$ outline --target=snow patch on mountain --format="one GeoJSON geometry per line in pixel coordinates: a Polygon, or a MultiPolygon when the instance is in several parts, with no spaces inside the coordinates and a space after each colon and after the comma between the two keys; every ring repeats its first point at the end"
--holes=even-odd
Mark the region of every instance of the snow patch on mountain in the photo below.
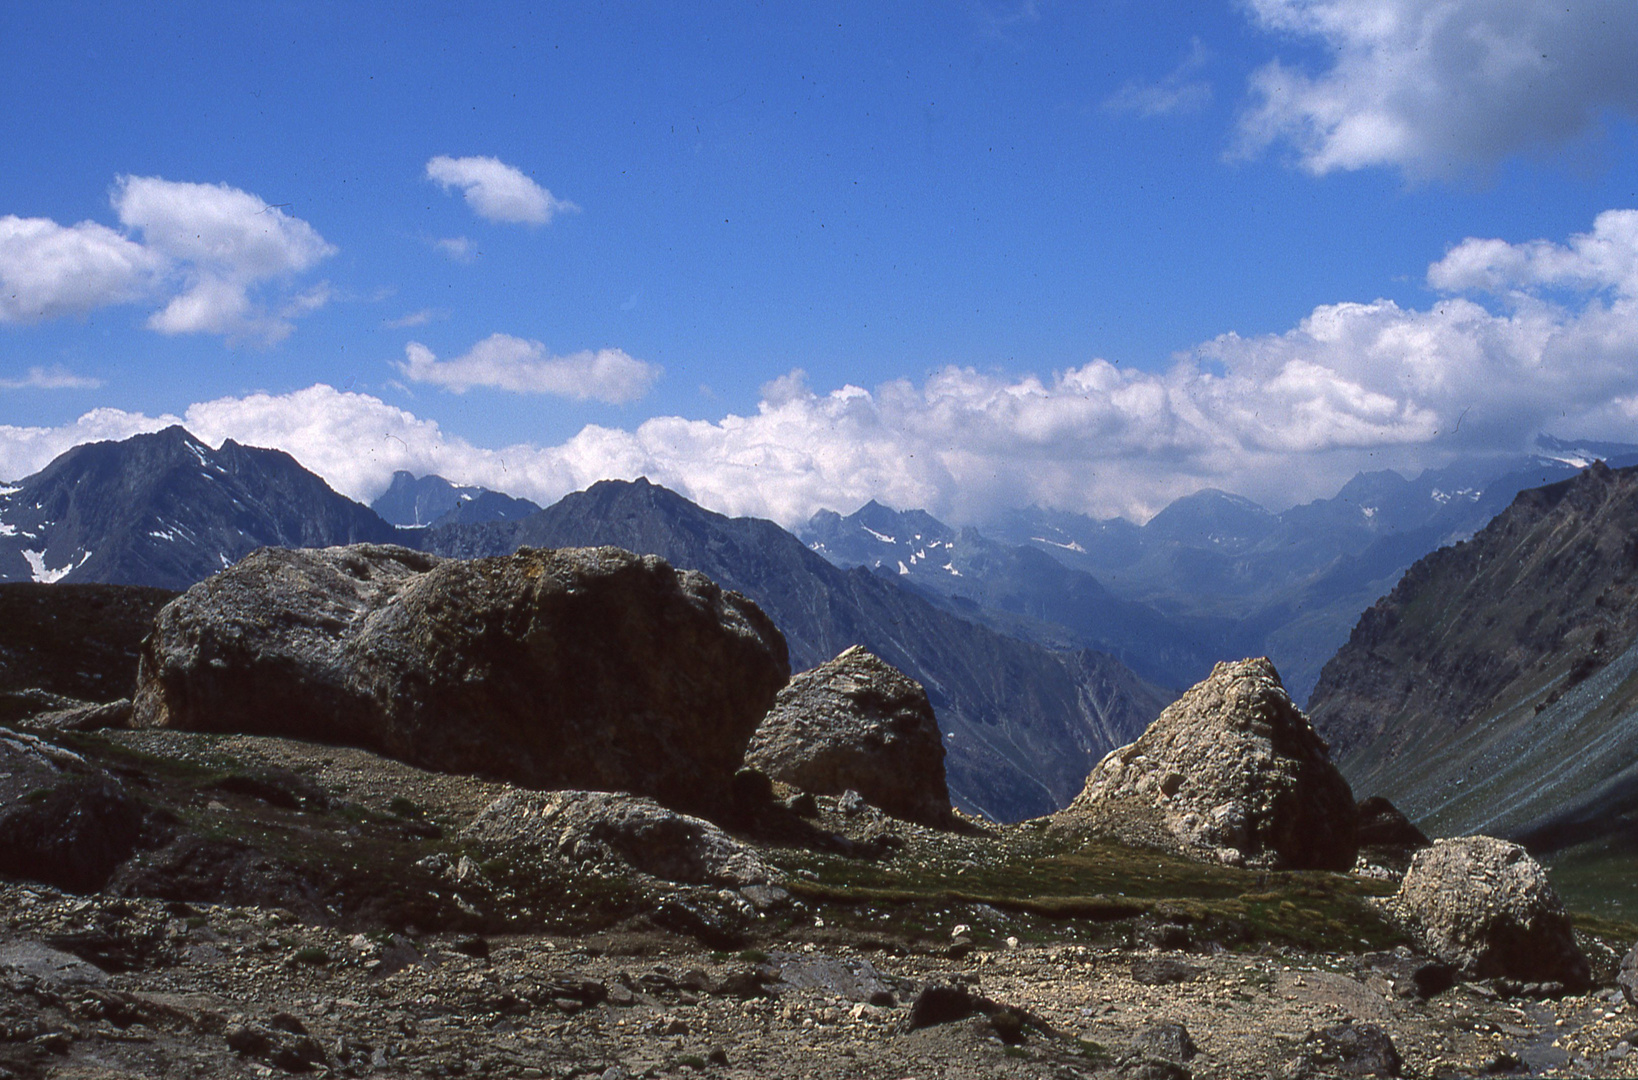
{"type": "Polygon", "coordinates": [[[21,553],[28,564],[35,582],[48,584],[58,582],[79,565],[83,565],[91,556],[92,552],[88,551],[83,552],[77,565],[72,558],[61,569],[49,569],[45,563],[45,552],[24,549],[21,553]]]}

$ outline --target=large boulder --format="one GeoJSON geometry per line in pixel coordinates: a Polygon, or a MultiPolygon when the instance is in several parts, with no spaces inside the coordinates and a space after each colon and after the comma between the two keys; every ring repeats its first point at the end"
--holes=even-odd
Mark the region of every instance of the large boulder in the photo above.
{"type": "Polygon", "coordinates": [[[1270,660],[1264,658],[1217,664],[1210,676],[1168,707],[1135,742],[1111,752],[1091,771],[1082,794],[1055,818],[1060,827],[1106,832],[1138,842],[1160,843],[1199,858],[1255,867],[1348,870],[1355,861],[1357,808],[1347,782],[1329,758],[1327,746],[1288,697],[1270,660]]]}
{"type": "Polygon", "coordinates": [[[757,729],[746,752],[745,764],[776,780],[813,793],[839,795],[853,789],[874,806],[903,819],[934,825],[946,824],[952,814],[944,767],[945,751],[933,710],[921,685],[860,646],[852,646],[828,662],[793,678],[757,729]]]}
{"type": "Polygon", "coordinates": [[[721,810],[751,734],[790,674],[784,639],[756,605],[697,574],[615,548],[523,549],[508,557],[451,561],[391,545],[355,545],[317,550],[261,549],[163,607],[142,651],[131,725],[282,736],[355,745],[424,767],[492,776],[532,787],[622,790],[649,795],[668,805],[708,813],[721,810]]]}
{"type": "Polygon", "coordinates": [[[711,822],[689,815],[676,813],[647,798],[620,793],[573,791],[540,792],[515,790],[499,796],[480,813],[462,836],[515,854],[529,852],[581,868],[629,867],[659,879],[682,884],[744,886],[770,883],[778,876],[752,849],[735,840],[711,822]]]}
{"type": "Polygon", "coordinates": [[[1574,941],[1570,922],[1542,867],[1517,844],[1483,835],[1439,840],[1415,854],[1391,905],[1434,953],[1470,978],[1503,978],[1540,983],[1558,982],[1573,988],[1587,984],[1591,966],[1574,941]]]}
{"type": "Polygon", "coordinates": [[[140,849],[162,843],[171,832],[168,824],[128,791],[115,777],[86,763],[78,754],[32,736],[0,728],[0,875],[38,881],[76,892],[93,892],[103,887],[121,864],[140,849]]]}

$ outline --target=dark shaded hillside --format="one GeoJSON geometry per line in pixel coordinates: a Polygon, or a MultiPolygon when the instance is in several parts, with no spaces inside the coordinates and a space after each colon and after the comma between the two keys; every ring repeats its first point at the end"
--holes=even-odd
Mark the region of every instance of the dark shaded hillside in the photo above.
{"type": "Polygon", "coordinates": [[[177,594],[166,590],[131,586],[16,583],[0,585],[0,723],[40,707],[33,690],[82,701],[103,702],[129,696],[135,683],[138,647],[149,631],[156,611],[177,594]]]}
{"type": "Polygon", "coordinates": [[[651,484],[607,481],[575,494],[523,521],[427,530],[422,543],[439,554],[467,557],[507,553],[522,545],[550,547],[609,544],[664,557],[675,566],[696,569],[755,600],[786,634],[794,670],[810,668],[859,643],[924,683],[945,734],[950,788],[957,805],[1006,820],[1041,815],[1062,806],[1079,791],[1092,764],[1111,749],[1135,738],[1170,698],[1113,659],[1094,652],[1055,652],[965,621],[861,568],[845,572],[829,563],[775,524],[757,519],[731,519],[704,510],[671,491],[651,484]]]}
{"type": "Polygon", "coordinates": [[[1519,494],[1511,506],[1469,541],[1435,551],[1410,568],[1392,593],[1364,613],[1344,648],[1325,667],[1308,709],[1360,794],[1385,794],[1433,832],[1486,831],[1543,839],[1548,825],[1573,819],[1585,828],[1558,828],[1552,846],[1585,840],[1588,828],[1620,828],[1624,803],[1638,803],[1629,774],[1638,770],[1638,654],[1628,652],[1638,638],[1638,468],[1615,471],[1597,463],[1572,479],[1519,494]]]}
{"type": "Polygon", "coordinates": [[[286,453],[227,442],[215,451],[175,425],[157,433],[77,446],[0,496],[0,581],[107,582],[184,589],[260,546],[315,547],[366,541],[396,542],[399,533],[370,510],[337,493],[286,453]]]}

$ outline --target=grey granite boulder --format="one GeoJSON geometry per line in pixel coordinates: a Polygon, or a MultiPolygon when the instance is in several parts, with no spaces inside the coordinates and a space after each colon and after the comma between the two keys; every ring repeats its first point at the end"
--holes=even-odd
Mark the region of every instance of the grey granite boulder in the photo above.
{"type": "Polygon", "coordinates": [[[897,817],[936,826],[947,823],[952,815],[944,767],[945,751],[933,710],[921,685],[860,646],[853,646],[824,664],[794,677],[759,725],[746,752],[745,764],[776,780],[815,794],[840,795],[852,789],[873,805],[897,817]]]}
{"type": "Polygon", "coordinates": [[[355,545],[317,550],[260,549],[165,606],[142,650],[131,726],[273,735],[359,746],[427,768],[486,775],[533,787],[621,790],[649,795],[671,806],[708,813],[722,809],[748,739],[790,673],[784,639],[756,605],[697,574],[615,548],[523,549],[508,557],[452,561],[394,546],[355,545]]]}
{"type": "Polygon", "coordinates": [[[1498,977],[1538,983],[1557,982],[1571,988],[1586,985],[1591,971],[1588,962],[1574,941],[1570,922],[1542,867],[1517,844],[1482,835],[1438,840],[1414,856],[1391,906],[1435,954],[1470,978],[1498,977]]]}
{"type": "Polygon", "coordinates": [[[1105,832],[1130,840],[1172,847],[1197,858],[1254,867],[1347,870],[1353,866],[1357,848],[1357,808],[1347,782],[1330,759],[1326,744],[1288,697],[1270,660],[1262,658],[1217,664],[1212,673],[1165,710],[1135,742],[1111,752],[1091,771],[1082,794],[1054,818],[1058,827],[1105,832]]]}
{"type": "Polygon", "coordinates": [[[120,699],[115,701],[101,704],[85,703],[39,713],[27,719],[28,725],[41,730],[55,732],[81,732],[124,727],[129,723],[132,707],[131,699],[120,699]]]}
{"type": "Polygon", "coordinates": [[[466,829],[463,837],[513,853],[528,852],[581,867],[628,866],[652,877],[681,884],[743,886],[766,884],[779,877],[752,849],[735,840],[709,821],[669,810],[650,799],[619,793],[574,791],[511,791],[495,799],[466,829]]]}

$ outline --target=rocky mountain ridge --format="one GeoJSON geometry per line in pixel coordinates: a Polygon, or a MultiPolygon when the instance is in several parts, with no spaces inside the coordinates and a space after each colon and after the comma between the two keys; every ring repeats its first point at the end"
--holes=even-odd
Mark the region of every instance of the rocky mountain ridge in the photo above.
{"type": "Polygon", "coordinates": [[[1364,613],[1346,645],[1326,667],[1311,703],[1315,723],[1333,744],[1352,783],[1386,795],[1431,832],[1487,831],[1527,840],[1539,851],[1595,840],[1638,837],[1638,650],[1638,468],[1614,470],[1597,462],[1570,480],[1521,493],[1507,510],[1469,540],[1428,555],[1409,570],[1394,591],[1364,613]]]}
{"type": "MultiPolygon", "coordinates": [[[[1073,796],[1089,762],[1135,735],[1170,697],[1107,656],[1083,649],[1053,650],[979,626],[879,578],[841,573],[770,522],[731,521],[645,483],[597,488],[522,519],[469,523],[458,509],[436,528],[394,528],[370,510],[338,495],[287,455],[226,444],[215,452],[179,427],[155,435],[78,447],[0,498],[0,581],[121,582],[186,588],[265,544],[303,549],[364,540],[462,556],[509,554],[519,546],[594,546],[607,543],[666,558],[680,568],[699,569],[758,601],[785,630],[798,669],[822,664],[850,645],[862,644],[924,684],[946,723],[957,804],[993,817],[1014,819],[1048,813],[1073,796]]],[[[399,485],[404,496],[427,487],[424,480],[399,485]]]]}
{"type": "Polygon", "coordinates": [[[398,532],[368,509],[336,493],[287,454],[226,441],[215,451],[177,425],[156,433],[74,447],[34,475],[0,491],[0,581],[99,582],[183,589],[262,546],[317,547],[358,542],[394,542],[398,532]]]}
{"type": "MultiPolygon", "coordinates": [[[[1260,651],[1245,644],[1297,632],[1323,608],[1328,620],[1361,599],[1360,580],[1382,583],[1431,534],[1467,520],[1527,473],[1480,481],[1454,469],[1408,481],[1389,473],[1357,477],[1337,498],[1274,515],[1224,493],[1204,492],[1176,503],[1137,534],[1103,522],[1100,535],[1074,539],[1064,514],[1028,548],[949,531],[929,515],[900,514],[872,504],[851,518],[816,519],[832,531],[829,555],[863,543],[845,562],[885,546],[901,556],[873,575],[833,574],[798,558],[779,529],[696,516],[685,500],[570,497],[535,528],[543,542],[650,545],[740,586],[788,622],[799,667],[820,664],[849,644],[866,644],[925,684],[948,723],[958,802],[1003,818],[1046,812],[1074,795],[1081,766],[1129,738],[1166,700],[1088,646],[1098,645],[1175,681],[1213,656],[1260,651]],[[1302,585],[1303,601],[1279,601],[1239,624],[1167,613],[1117,595],[1097,578],[1045,556],[1100,558],[1115,568],[1154,565],[1154,550],[1170,550],[1177,558],[1201,538],[1243,571],[1291,536],[1299,518],[1383,529],[1359,556],[1345,555],[1302,585]],[[1009,680],[972,676],[985,668],[1013,671],[1009,680]],[[627,515],[622,525],[593,521],[598,514],[627,515]],[[929,641],[961,642],[957,649],[931,647],[929,641]]],[[[82,446],[0,497],[0,576],[30,579],[151,581],[179,588],[264,542],[305,547],[355,539],[395,539],[457,553],[502,552],[524,535],[521,521],[400,530],[331,491],[287,455],[226,444],[217,452],[177,428],[121,443],[82,446]]],[[[1618,769],[1576,775],[1597,790],[1572,807],[1559,796],[1576,786],[1490,770],[1492,784],[1472,786],[1456,771],[1443,780],[1452,817],[1516,835],[1581,835],[1624,821],[1630,794],[1618,769]]],[[[1571,662],[1586,669],[1555,698],[1538,700],[1547,720],[1590,747],[1607,727],[1595,707],[1638,659],[1610,647],[1571,662]]],[[[1484,761],[1534,760],[1530,724],[1489,725],[1484,761]]],[[[1583,447],[1547,441],[1530,469],[1571,469],[1585,453],[1631,449],[1617,446],[1583,447]]],[[[1419,815],[1433,812],[1406,791],[1406,806],[1419,815]]]]}
{"type": "Polygon", "coordinates": [[[1034,547],[997,543],[973,528],[954,530],[922,511],[895,512],[873,501],[846,517],[827,511],[815,515],[798,535],[809,547],[840,567],[864,567],[915,590],[954,613],[1051,648],[1089,648],[1112,655],[1145,678],[1165,686],[1183,687],[1201,678],[1221,654],[1225,624],[1219,621],[1169,617],[1146,605],[1116,597],[1091,574],[1069,567],[1034,547]]]}
{"type": "Polygon", "coordinates": [[[420,528],[434,525],[465,524],[519,519],[539,510],[539,504],[478,486],[456,485],[434,473],[418,477],[408,471],[400,470],[394,473],[388,489],[371,502],[370,508],[390,524],[406,528],[420,528]]]}
{"type": "MultiPolygon", "coordinates": [[[[1325,663],[1345,641],[1360,613],[1388,592],[1411,564],[1429,552],[1471,536],[1505,508],[1520,491],[1566,479],[1596,459],[1619,466],[1638,463],[1638,447],[1628,444],[1565,441],[1542,435],[1530,455],[1458,463],[1409,478],[1388,470],[1356,475],[1334,496],[1273,513],[1236,495],[1208,489],[1177,500],[1141,527],[1120,519],[1100,521],[1069,513],[1025,509],[978,526],[981,533],[998,544],[1032,547],[1064,565],[1091,575],[1120,602],[1143,605],[1189,629],[1212,648],[1212,659],[1267,654],[1277,662],[1295,702],[1306,701],[1325,663]]],[[[1203,668],[1182,682],[1203,677],[1203,668]]]]}

